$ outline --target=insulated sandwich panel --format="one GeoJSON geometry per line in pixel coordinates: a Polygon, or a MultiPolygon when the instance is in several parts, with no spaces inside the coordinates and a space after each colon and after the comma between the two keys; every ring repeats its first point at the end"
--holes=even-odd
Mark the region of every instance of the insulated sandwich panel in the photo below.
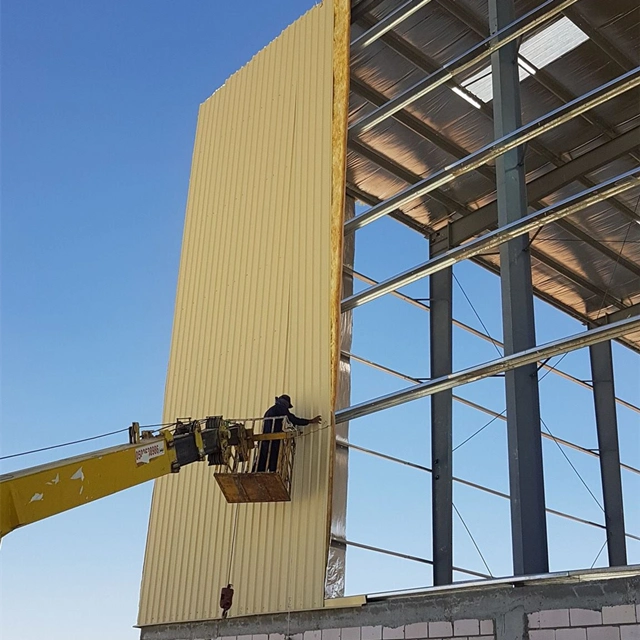
{"type": "Polygon", "coordinates": [[[219,617],[219,589],[230,581],[236,590],[230,616],[322,607],[329,532],[334,403],[338,352],[337,327],[340,292],[348,66],[348,3],[338,0],[315,6],[237,72],[200,107],[190,180],[165,399],[164,420],[215,415],[233,418],[260,417],[279,393],[291,394],[297,416],[323,415],[322,425],[309,427],[297,444],[291,503],[227,504],[207,464],[195,464],[155,483],[140,597],[139,626],[219,617]]]}

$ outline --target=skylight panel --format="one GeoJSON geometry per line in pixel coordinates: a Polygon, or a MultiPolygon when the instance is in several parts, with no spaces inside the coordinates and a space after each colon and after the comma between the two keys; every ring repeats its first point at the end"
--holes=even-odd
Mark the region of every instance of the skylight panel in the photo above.
{"type": "MultiPolygon", "coordinates": [[[[519,80],[521,81],[577,47],[588,39],[587,35],[568,18],[562,17],[561,19],[553,23],[524,42],[519,49],[519,80]]],[[[491,69],[490,64],[460,84],[484,103],[491,101],[493,96],[491,69]]]]}
{"type": "Polygon", "coordinates": [[[520,47],[519,54],[536,69],[541,69],[577,47],[588,39],[587,35],[566,17],[562,18],[524,42],[520,47]]]}

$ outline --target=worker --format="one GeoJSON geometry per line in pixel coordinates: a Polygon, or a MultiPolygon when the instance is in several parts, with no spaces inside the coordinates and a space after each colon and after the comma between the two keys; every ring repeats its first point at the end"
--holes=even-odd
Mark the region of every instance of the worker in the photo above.
{"type": "MultiPolygon", "coordinates": [[[[275,398],[275,404],[264,413],[263,433],[278,433],[283,431],[283,421],[285,417],[295,426],[305,426],[311,424],[318,424],[322,421],[320,414],[311,419],[300,418],[294,415],[290,410],[293,406],[289,395],[285,394],[275,398]]],[[[280,447],[280,440],[266,441],[261,443],[258,462],[256,469],[259,473],[265,471],[274,472],[277,470],[277,464],[280,447]]]]}

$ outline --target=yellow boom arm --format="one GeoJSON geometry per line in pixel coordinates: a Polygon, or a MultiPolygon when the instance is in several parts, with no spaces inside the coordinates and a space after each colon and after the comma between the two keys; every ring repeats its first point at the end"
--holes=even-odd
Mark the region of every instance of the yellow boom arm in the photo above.
{"type": "Polygon", "coordinates": [[[20,527],[164,475],[179,469],[172,433],[164,432],[161,436],[141,440],[135,443],[117,446],[11,473],[0,476],[0,537],[20,527]]]}

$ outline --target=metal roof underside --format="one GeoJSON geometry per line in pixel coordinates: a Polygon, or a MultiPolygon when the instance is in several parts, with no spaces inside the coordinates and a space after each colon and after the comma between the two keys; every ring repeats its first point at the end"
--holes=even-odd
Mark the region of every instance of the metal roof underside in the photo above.
{"type": "MultiPolygon", "coordinates": [[[[535,295],[593,327],[637,310],[640,300],[640,189],[636,186],[531,233],[532,276],[535,295]]],[[[347,191],[369,205],[387,199],[493,142],[492,100],[483,101],[472,93],[468,79],[487,69],[489,57],[365,131],[349,131],[347,191]]],[[[487,0],[435,0],[411,5],[421,7],[367,47],[357,46],[357,39],[408,2],[404,0],[360,0],[352,5],[352,52],[349,127],[484,40],[489,34],[487,0]]],[[[639,166],[640,153],[639,95],[637,89],[628,90],[530,140],[524,147],[530,212],[553,204],[639,166]]],[[[524,125],[637,68],[640,15],[635,0],[580,0],[522,37],[523,44],[560,19],[568,19],[582,32],[584,41],[520,81],[524,125]]],[[[496,227],[495,178],[493,161],[401,206],[391,215],[426,236],[447,227],[456,245],[496,227]]],[[[515,0],[516,19],[539,7],[541,0],[515,0]]],[[[499,269],[499,257],[493,253],[475,260],[496,273],[499,269]]],[[[640,353],[640,331],[619,340],[640,353]]]]}

